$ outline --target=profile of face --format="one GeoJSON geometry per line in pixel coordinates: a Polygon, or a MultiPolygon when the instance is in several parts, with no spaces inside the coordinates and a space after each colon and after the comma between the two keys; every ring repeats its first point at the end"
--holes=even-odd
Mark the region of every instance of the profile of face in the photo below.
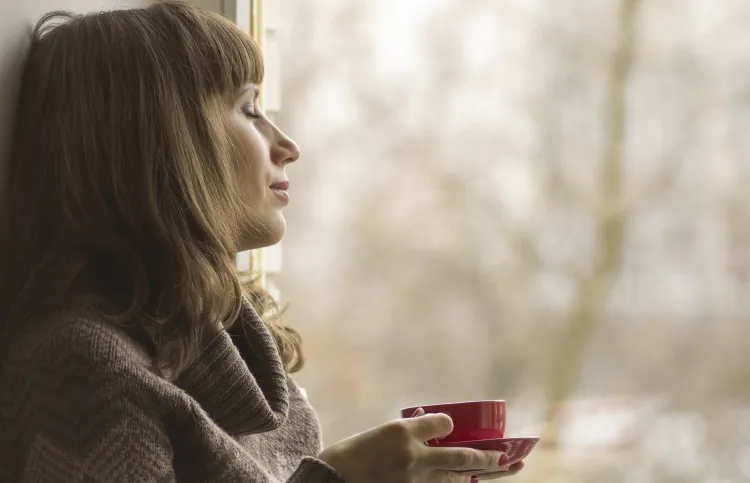
{"type": "Polygon", "coordinates": [[[286,225],[283,210],[289,202],[289,179],[285,168],[300,157],[300,150],[296,143],[288,137],[267,117],[258,104],[259,87],[254,84],[248,84],[226,96],[225,102],[227,117],[227,124],[236,154],[237,174],[242,196],[249,212],[249,217],[240,231],[238,251],[253,249],[276,244],[282,239],[286,229],[286,225]]]}

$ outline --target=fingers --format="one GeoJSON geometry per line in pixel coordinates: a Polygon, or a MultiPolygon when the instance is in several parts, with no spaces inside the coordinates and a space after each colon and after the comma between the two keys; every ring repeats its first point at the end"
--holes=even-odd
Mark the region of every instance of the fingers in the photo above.
{"type": "Polygon", "coordinates": [[[475,481],[471,475],[467,475],[458,473],[444,473],[449,476],[446,480],[447,483],[471,483],[475,481]]]}
{"type": "Polygon", "coordinates": [[[443,438],[450,434],[453,430],[453,423],[449,416],[442,414],[434,414],[418,415],[415,411],[415,416],[404,421],[413,436],[422,442],[438,438],[443,438]]]}
{"type": "Polygon", "coordinates": [[[448,483],[457,483],[461,482],[478,483],[481,481],[488,481],[515,475],[524,467],[524,463],[522,461],[513,464],[506,470],[467,477],[466,475],[457,473],[442,473],[446,476],[440,479],[441,483],[444,481],[448,483]]]}
{"type": "Polygon", "coordinates": [[[476,476],[473,482],[494,480],[508,476],[512,476],[516,474],[523,469],[524,465],[523,460],[510,466],[507,470],[498,472],[488,473],[482,475],[476,476]]]}
{"type": "Polygon", "coordinates": [[[472,476],[453,472],[435,472],[429,479],[430,483],[473,483],[478,480],[474,480],[472,476]]]}
{"type": "Polygon", "coordinates": [[[429,467],[442,470],[454,471],[477,470],[495,470],[500,471],[501,466],[507,464],[507,457],[504,453],[492,451],[482,451],[466,448],[441,448],[425,447],[425,455],[423,459],[424,464],[429,467]]]}

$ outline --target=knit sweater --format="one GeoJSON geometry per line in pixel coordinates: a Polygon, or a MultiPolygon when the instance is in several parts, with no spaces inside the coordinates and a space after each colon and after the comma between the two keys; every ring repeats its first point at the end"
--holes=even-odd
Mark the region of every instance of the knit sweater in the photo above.
{"type": "Polygon", "coordinates": [[[344,483],[336,471],[315,457],[322,447],[318,419],[292,379],[285,374],[276,345],[268,329],[246,302],[240,315],[246,322],[248,336],[239,337],[218,330],[207,338],[202,354],[174,382],[158,376],[152,369],[152,361],[143,347],[90,309],[64,312],[14,341],[0,368],[0,482],[84,482],[130,483],[147,482],[344,483]]]}

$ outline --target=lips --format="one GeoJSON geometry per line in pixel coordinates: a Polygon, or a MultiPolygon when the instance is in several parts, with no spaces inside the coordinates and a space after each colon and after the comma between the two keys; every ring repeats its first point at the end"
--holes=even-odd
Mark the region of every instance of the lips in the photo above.
{"type": "Polygon", "coordinates": [[[289,193],[288,195],[289,181],[280,181],[270,185],[270,188],[273,192],[282,202],[285,206],[289,201],[289,193]]]}

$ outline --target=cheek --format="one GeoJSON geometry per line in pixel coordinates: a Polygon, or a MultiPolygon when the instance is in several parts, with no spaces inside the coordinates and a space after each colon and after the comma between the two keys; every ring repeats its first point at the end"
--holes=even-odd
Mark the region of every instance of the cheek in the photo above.
{"type": "Polygon", "coordinates": [[[240,161],[241,178],[246,180],[260,183],[264,183],[264,179],[267,169],[263,164],[264,156],[262,148],[263,143],[256,139],[257,136],[248,136],[243,140],[242,147],[242,158],[240,161]]]}
{"type": "Polygon", "coordinates": [[[267,197],[268,173],[269,169],[266,163],[269,158],[268,148],[262,134],[253,123],[244,117],[237,115],[233,120],[231,127],[235,154],[236,158],[235,163],[236,167],[235,176],[244,198],[251,205],[267,197]]]}
{"type": "Polygon", "coordinates": [[[257,153],[252,151],[247,143],[241,143],[237,152],[235,163],[235,173],[236,179],[240,181],[241,185],[245,187],[254,186],[259,182],[262,174],[257,162],[257,153]]]}

